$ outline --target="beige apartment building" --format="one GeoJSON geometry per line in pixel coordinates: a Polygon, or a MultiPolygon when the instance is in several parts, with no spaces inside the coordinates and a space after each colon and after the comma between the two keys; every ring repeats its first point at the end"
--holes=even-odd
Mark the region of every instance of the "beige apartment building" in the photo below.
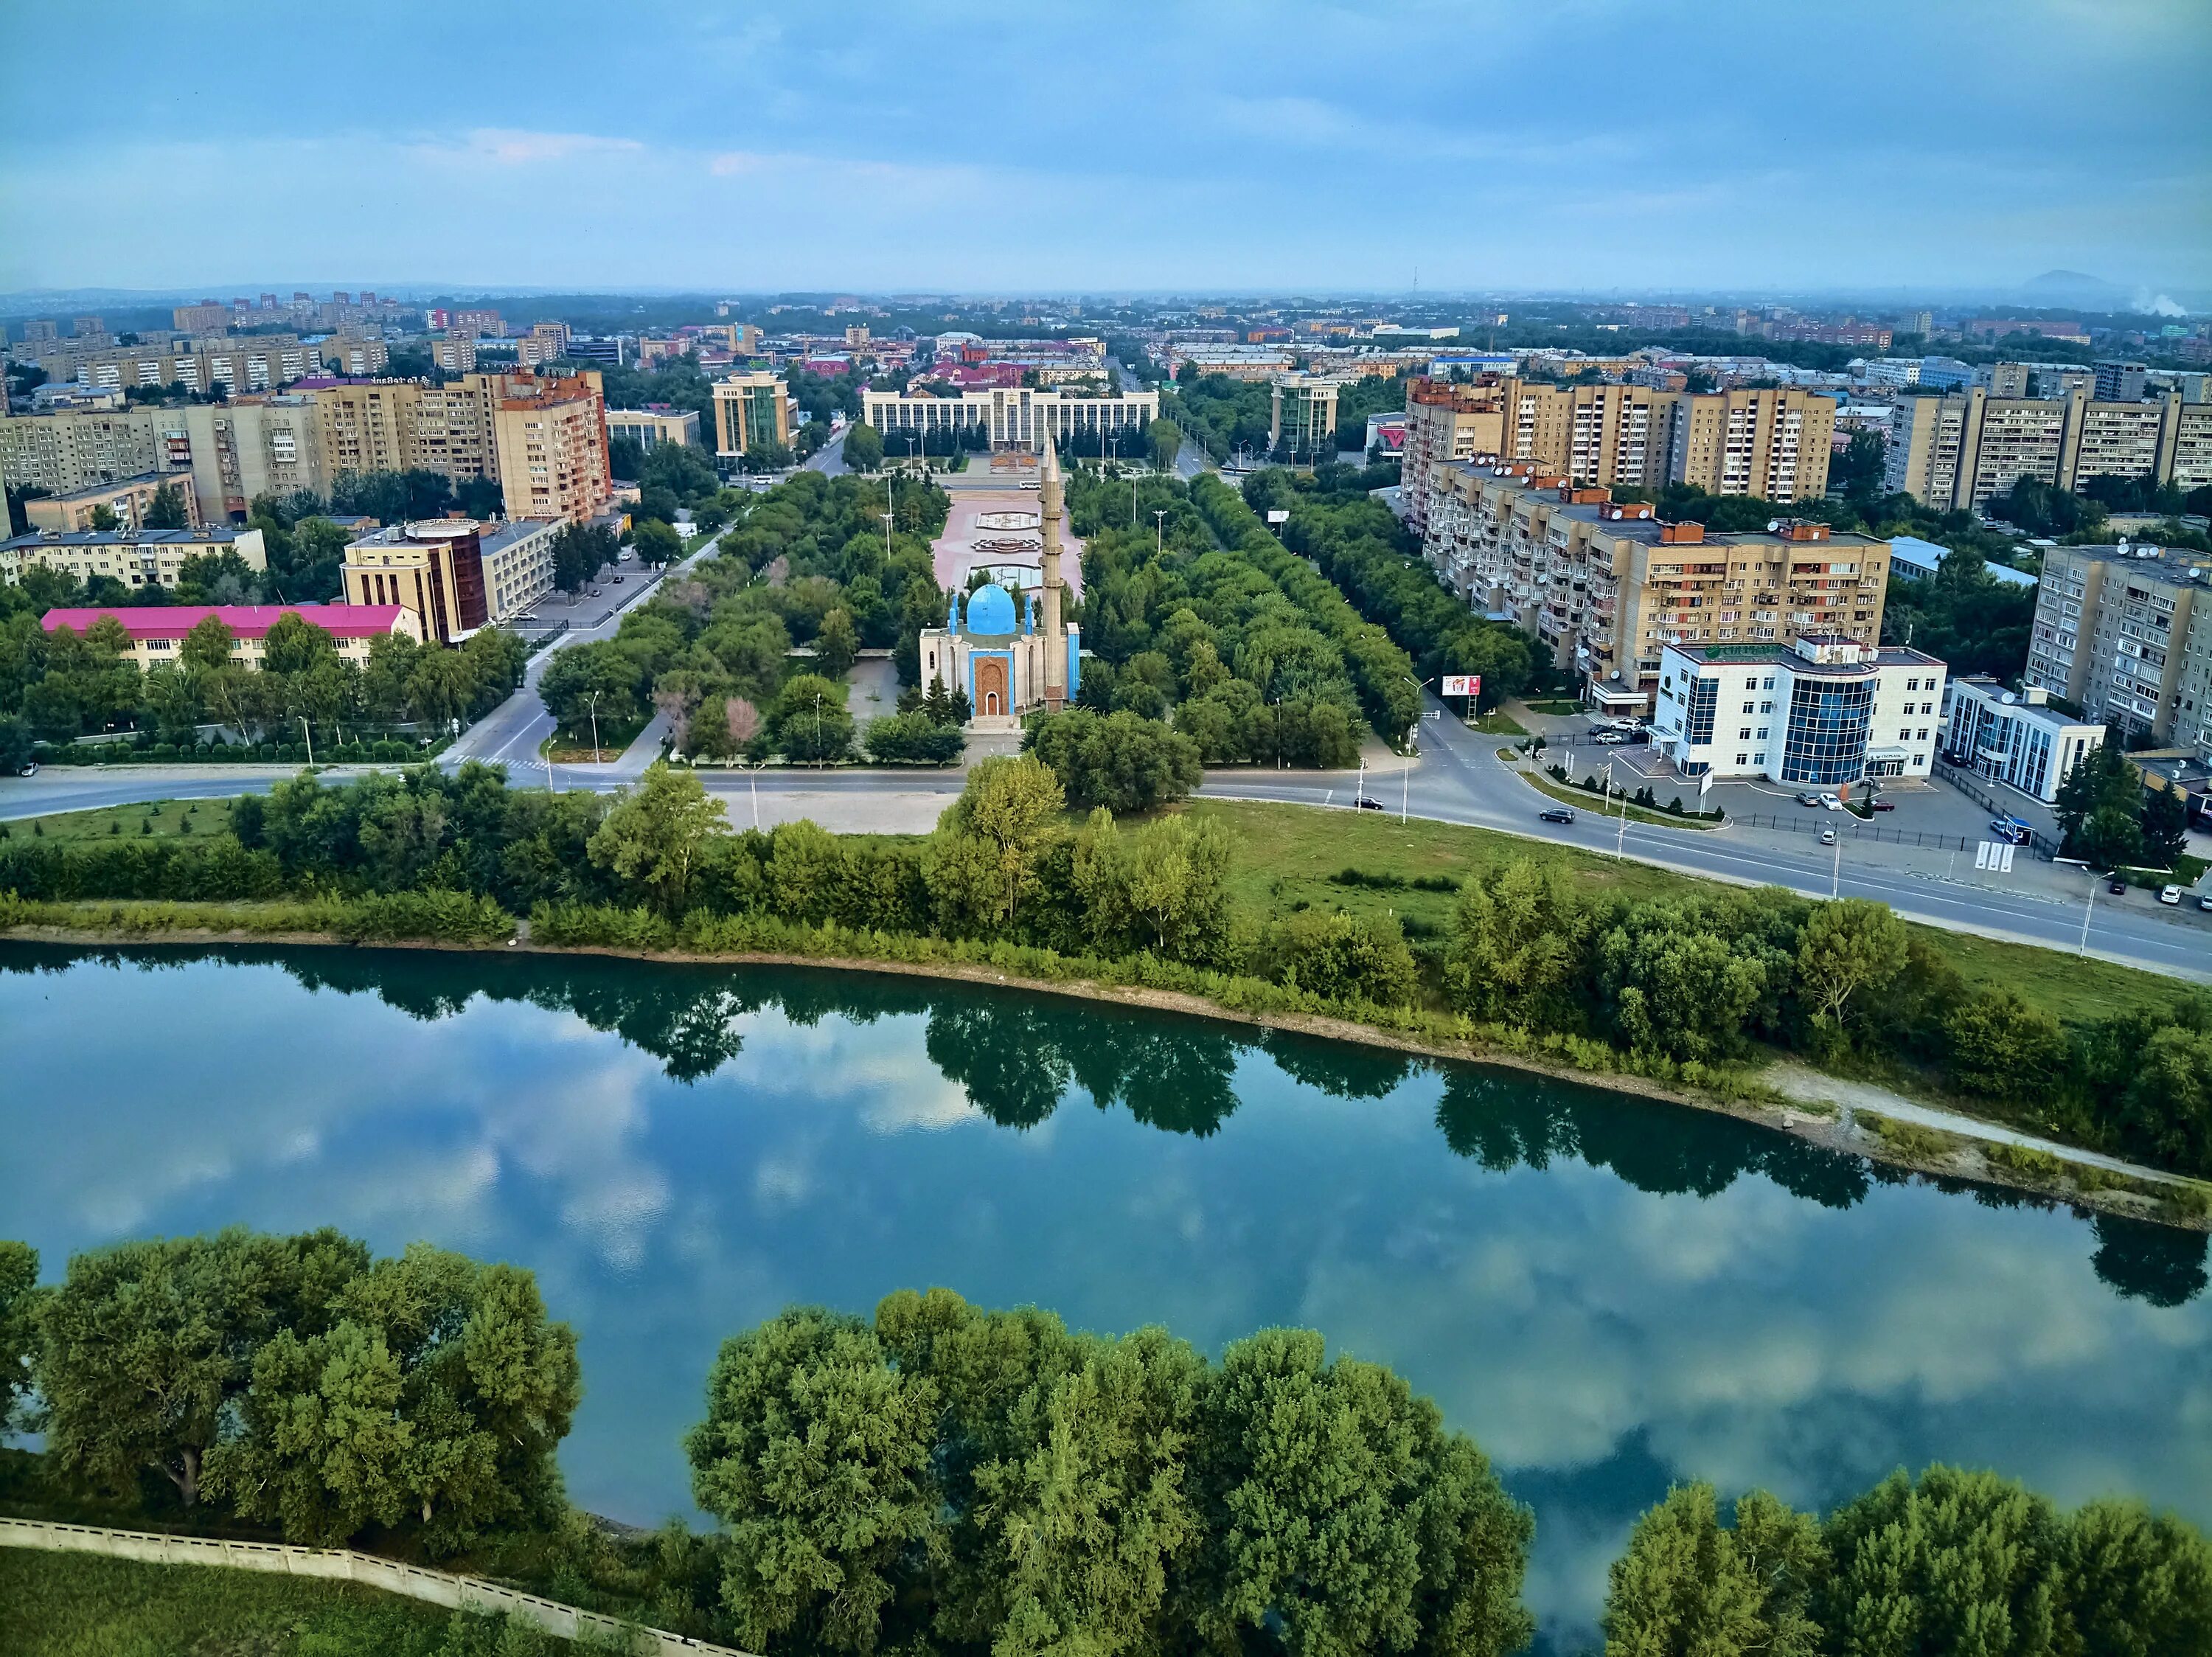
{"type": "Polygon", "coordinates": [[[0,542],[0,578],[15,583],[25,570],[44,567],[80,583],[100,575],[129,587],[176,586],[182,564],[187,559],[234,551],[253,571],[266,570],[264,542],[260,530],[200,526],[181,530],[40,531],[0,542]]]}
{"type": "Polygon", "coordinates": [[[345,472],[431,470],[457,483],[485,477],[501,482],[506,514],[512,518],[588,516],[611,497],[600,375],[591,370],[573,376],[544,379],[525,375],[471,374],[438,387],[415,381],[368,381],[315,388],[324,462],[331,478],[345,472]]]}
{"type": "Polygon", "coordinates": [[[178,499],[191,525],[199,523],[196,495],[190,478],[179,476],[165,477],[151,472],[108,484],[95,484],[70,493],[32,499],[22,505],[31,531],[77,532],[94,529],[95,519],[103,509],[112,514],[118,529],[142,529],[162,488],[168,487],[178,499]]]}
{"type": "Polygon", "coordinates": [[[1633,384],[1557,384],[1486,375],[1465,384],[1419,379],[1409,385],[1402,496],[1415,533],[1427,533],[1431,492],[1442,484],[1443,468],[1480,458],[1528,463],[1585,487],[1655,490],[1669,483],[1686,483],[1716,494],[1750,495],[1782,503],[1825,495],[1836,405],[1829,397],[1788,389],[1747,389],[1697,394],[1633,384]]]}
{"type": "Polygon", "coordinates": [[[61,499],[150,473],[181,483],[194,498],[187,511],[194,520],[244,514],[255,495],[305,490],[327,495],[333,471],[325,466],[317,398],[307,394],[281,393],[215,404],[60,411],[40,416],[0,417],[0,477],[11,487],[36,486],[61,499]]]}
{"type": "Polygon", "coordinates": [[[235,395],[269,390],[324,372],[326,352],[343,359],[348,352],[364,365],[358,372],[374,372],[387,361],[386,348],[379,341],[328,341],[308,344],[292,334],[236,337],[155,338],[132,346],[103,345],[84,350],[71,341],[56,342],[33,356],[53,380],[70,380],[90,387],[120,390],[180,385],[187,391],[206,393],[220,383],[235,395]]]}
{"type": "Polygon", "coordinates": [[[1893,417],[1885,464],[1884,484],[1943,511],[1985,506],[2023,477],[2072,491],[2092,477],[2146,478],[2188,488],[2212,479],[2212,405],[2185,404],[2178,391],[2142,401],[2103,402],[2078,385],[2060,399],[2001,398],[1979,387],[1948,396],[1901,398],[1893,417]]]}
{"type": "Polygon", "coordinates": [[[2185,746],[2212,764],[2212,556],[2188,551],[2120,546],[2058,546],[2045,551],[2024,682],[2079,704],[2087,721],[2116,725],[2127,738],[2147,740],[2152,746],[2185,746]]]}
{"type": "Polygon", "coordinates": [[[1662,522],[1649,503],[1613,502],[1609,492],[1524,461],[1450,466],[1433,493],[1424,554],[1442,579],[1474,609],[1512,621],[1547,643],[1556,665],[1578,673],[1591,705],[1614,713],[1649,711],[1665,644],[1789,643],[1808,633],[1877,643],[1886,593],[1890,546],[1876,538],[1832,532],[1826,525],[1781,518],[1765,531],[1709,534],[1701,524],[1662,522]]]}
{"type": "Polygon", "coordinates": [[[600,376],[594,373],[574,379],[508,382],[495,402],[493,415],[498,478],[509,519],[580,521],[591,517],[613,496],[600,376]]]}

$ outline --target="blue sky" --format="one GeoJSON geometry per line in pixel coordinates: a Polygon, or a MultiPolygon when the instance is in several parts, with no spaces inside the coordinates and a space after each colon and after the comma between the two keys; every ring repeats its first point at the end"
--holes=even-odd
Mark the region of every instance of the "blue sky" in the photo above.
{"type": "Polygon", "coordinates": [[[58,66],[0,99],[0,291],[63,285],[243,289],[252,282],[787,289],[1406,289],[1507,290],[2003,287],[2058,266],[2157,291],[2212,289],[2212,0],[1410,0],[1353,8],[1299,0],[1198,4],[732,0],[274,5],[77,3],[7,6],[0,44],[15,63],[58,66]]]}

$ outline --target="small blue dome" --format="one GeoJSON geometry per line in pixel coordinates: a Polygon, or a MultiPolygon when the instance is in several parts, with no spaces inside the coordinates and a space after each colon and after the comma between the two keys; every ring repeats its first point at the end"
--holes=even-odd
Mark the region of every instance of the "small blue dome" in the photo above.
{"type": "Polygon", "coordinates": [[[967,607],[967,631],[974,635],[994,636],[1012,635],[1016,630],[1016,613],[1013,598],[1003,587],[993,584],[980,588],[970,595],[967,607]]]}

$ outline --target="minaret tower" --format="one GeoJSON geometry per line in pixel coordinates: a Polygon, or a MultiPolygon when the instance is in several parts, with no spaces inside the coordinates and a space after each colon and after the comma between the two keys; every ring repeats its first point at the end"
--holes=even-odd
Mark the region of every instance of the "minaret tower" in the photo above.
{"type": "Polygon", "coordinates": [[[1066,704],[1066,640],[1061,616],[1060,527],[1064,514],[1061,472],[1054,441],[1048,433],[1042,449],[1039,502],[1042,544],[1042,610],[1039,643],[1043,655],[1043,700],[1048,711],[1059,711],[1066,704]]]}

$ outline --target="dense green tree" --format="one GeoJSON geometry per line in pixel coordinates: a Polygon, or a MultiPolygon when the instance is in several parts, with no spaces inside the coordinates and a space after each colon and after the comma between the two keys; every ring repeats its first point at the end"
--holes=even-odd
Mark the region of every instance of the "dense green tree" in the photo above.
{"type": "Polygon", "coordinates": [[[1799,992],[1812,1009],[1815,1025],[1840,1037],[1853,1000],[1881,990],[1904,970],[1908,959],[1908,934],[1886,905],[1863,899],[1847,899],[1816,905],[1801,933],[1797,962],[1799,992]]]}
{"type": "Polygon", "coordinates": [[[843,448],[844,462],[856,472],[872,472],[881,468],[884,453],[882,436],[873,427],[863,423],[856,423],[848,428],[843,448]]]}
{"type": "Polygon", "coordinates": [[[811,673],[793,673],[781,687],[767,716],[768,738],[772,746],[796,762],[833,761],[845,758],[852,746],[855,722],[847,704],[848,688],[842,681],[811,673]]]}
{"type": "Polygon", "coordinates": [[[894,714],[874,720],[866,728],[863,740],[869,755],[879,762],[949,764],[957,759],[964,750],[964,736],[957,725],[937,722],[923,711],[894,714]]]}
{"type": "Polygon", "coordinates": [[[1103,806],[1118,813],[1144,810],[1184,797],[1200,783],[1201,773],[1197,746],[1186,734],[1126,710],[1102,716],[1089,709],[1076,708],[1035,720],[1024,737],[1024,748],[1048,765],[1060,779],[1070,802],[1079,806],[1103,806]]]}
{"type": "Polygon", "coordinates": [[[830,610],[823,618],[814,643],[817,668],[826,677],[842,679],[849,673],[859,654],[860,637],[850,612],[841,606],[830,610]]]}
{"type": "Polygon", "coordinates": [[[1228,877],[1233,855],[1228,837],[1218,820],[1174,816],[1160,818],[1127,836],[1121,832],[1109,812],[1101,806],[1076,838],[1071,867],[1073,884],[1082,904],[1086,939],[1093,947],[1115,954],[1145,948],[1168,958],[1201,962],[1218,956],[1229,932],[1228,877]]]}
{"type": "Polygon", "coordinates": [[[2212,1651],[2212,1546],[2190,1527],[2169,1515],[2154,1515],[2140,1502],[2100,1501],[2079,1509],[2068,1525],[2061,1568],[2065,1607],[2057,1648],[2067,1657],[2180,1657],[2180,1654],[2212,1651]]]}
{"type": "Polygon", "coordinates": [[[2063,1066],[2067,1052],[2064,1036],[2052,1015],[2028,1006],[2009,988],[1969,996],[1951,1011],[1944,1024],[1948,1070],[1954,1082],[1965,1090],[1992,1098],[2036,1099],[2047,1096],[2063,1066]]]}
{"type": "Polygon", "coordinates": [[[2150,867],[2172,868],[2186,850],[2188,840],[2188,813],[2179,792],[2162,787],[2147,791],[2142,801],[2140,824],[2143,859],[2150,867]]]}
{"type": "Polygon", "coordinates": [[[878,1647],[884,1614],[908,1570],[910,1556],[936,1541],[939,1497],[931,1461],[940,1400],[932,1382],[890,1367],[876,1335],[861,1321],[816,1308],[795,1308],[723,1344],[708,1380],[706,1419],[686,1440],[696,1501],[720,1521],[731,1538],[721,1592],[737,1636],[748,1648],[768,1654],[807,1648],[868,1654],[878,1647]]]}
{"type": "Polygon", "coordinates": [[[1916,1657],[1923,1653],[1973,1653],[1981,1657],[2042,1657],[2060,1648],[2065,1548],[2064,1526],[2047,1502],[1995,1475],[1938,1465],[1929,1467],[1916,1482],[1900,1471],[1831,1515],[1825,1530],[1832,1570],[1815,1588],[1812,1611],[1833,1649],[1872,1657],[1916,1657]]]}
{"type": "Polygon", "coordinates": [[[995,928],[1012,925],[1042,886],[1043,865],[1051,849],[1066,835],[1060,818],[1066,801],[1058,775],[1036,758],[1026,755],[986,758],[970,769],[962,794],[944,815],[931,845],[933,871],[945,902],[995,928]]]}
{"type": "Polygon", "coordinates": [[[593,862],[641,886],[665,914],[680,913],[688,900],[711,838],[724,830],[725,819],[720,804],[708,796],[696,774],[656,764],[611,807],[589,843],[593,862]]]}
{"type": "Polygon", "coordinates": [[[1163,417],[1149,422],[1147,430],[1151,461],[1156,470],[1163,473],[1172,473],[1183,441],[1183,430],[1175,421],[1163,417]]]}
{"type": "Polygon", "coordinates": [[[1666,1500],[1639,1517],[1625,1552],[1613,1562],[1603,1620],[1606,1657],[1820,1657],[1820,1630],[1808,1612],[1810,1593],[1824,1575],[1826,1560],[1818,1521],[1757,1490],[1736,1503],[1733,1528],[1722,1526],[1711,1486],[1695,1483],[1671,1489],[1666,1500]]]}
{"type": "Polygon", "coordinates": [[[1476,1018],[1538,1028],[1565,1026],[1574,1021],[1578,982],[1587,967],[1594,917],[1556,865],[1520,858],[1471,874],[1462,890],[1443,980],[1455,1005],[1476,1018]]]}
{"type": "Polygon", "coordinates": [[[1531,1524],[1528,1514],[1508,1500],[1473,1447],[1444,1435],[1433,1407],[1385,1368],[1343,1357],[1324,1364],[1322,1337],[1310,1331],[1273,1330],[1231,1345],[1221,1360],[1206,1409],[1206,1453],[1200,1481],[1208,1542],[1189,1598],[1191,1623],[1211,1645],[1229,1649],[1270,1629],[1291,1657],[1346,1657],[1381,1650],[1433,1652],[1439,1657],[1484,1657],[1519,1649],[1534,1630],[1516,1600],[1531,1524]]]}
{"type": "Polygon", "coordinates": [[[15,775],[32,761],[34,751],[34,739],[30,727],[23,719],[9,715],[0,715],[0,775],[15,775]]]}
{"type": "Polygon", "coordinates": [[[2140,777],[2117,742],[2110,740],[2086,752],[2061,781],[2053,807],[2062,834],[2063,855],[2079,857],[2098,867],[2116,867],[2140,862],[2145,853],[2142,827],[2145,798],[2140,777]]]}
{"type": "Polygon", "coordinates": [[[315,1545],[339,1545],[373,1527],[414,1535],[434,1555],[455,1551],[501,1526],[551,1514],[559,1487],[552,1457],[581,1395],[574,1331],[549,1319],[531,1273],[507,1264],[486,1265],[419,1243],[398,1258],[376,1262],[339,1288],[327,1307],[332,1325],[319,1334],[281,1329],[257,1351],[241,1410],[242,1433],[214,1449],[206,1467],[210,1493],[229,1497],[244,1517],[279,1521],[288,1539],[315,1545]]]}
{"type": "Polygon", "coordinates": [[[25,1408],[35,1386],[35,1364],[39,1351],[39,1316],[42,1298],[37,1284],[38,1254],[22,1242],[0,1240],[0,1441],[24,1419],[25,1408]]]}
{"type": "Polygon", "coordinates": [[[1661,902],[1638,905],[1606,934],[1598,945],[1598,969],[1617,1028],[1631,1047],[1686,1061],[1726,1057],[1741,1046],[1751,1014],[1770,987],[1769,966],[1758,954],[1744,951],[1706,915],[1687,906],[1661,902]]]}
{"type": "Polygon", "coordinates": [[[228,1230],[216,1235],[127,1244],[71,1258],[64,1281],[43,1307],[40,1391],[48,1408],[47,1448],[62,1472],[101,1489],[131,1492],[149,1470],[166,1477],[186,1508],[198,1501],[204,1459],[221,1437],[226,1414],[246,1392],[256,1354],[280,1330],[315,1332],[326,1326],[332,1295],[367,1264],[362,1246],[327,1231],[282,1239],[228,1230]]]}
{"type": "Polygon", "coordinates": [[[181,493],[175,484],[163,484],[158,487],[145,515],[143,527],[155,530],[174,530],[187,527],[189,517],[181,493]]]}
{"type": "Polygon", "coordinates": [[[1267,944],[1281,980],[1324,999],[1368,1002],[1381,1008],[1409,1004],[1418,988],[1418,971],[1395,917],[1354,917],[1340,911],[1309,909],[1291,914],[1271,929],[1267,944]]]}

